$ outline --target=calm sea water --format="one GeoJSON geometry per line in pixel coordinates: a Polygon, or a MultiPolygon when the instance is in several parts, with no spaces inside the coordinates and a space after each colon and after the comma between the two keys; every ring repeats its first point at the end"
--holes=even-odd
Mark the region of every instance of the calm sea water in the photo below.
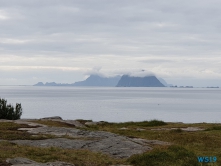
{"type": "Polygon", "coordinates": [[[212,122],[221,123],[221,89],[202,89],[160,88],[128,88],[110,87],[106,88],[90,87],[44,87],[22,86],[0,86],[0,97],[7,99],[8,103],[16,104],[14,103],[21,103],[23,108],[23,113],[22,118],[39,118],[51,116],[60,116],[64,119],[90,119],[96,121],[123,122],[128,121],[139,121],[155,119],[163,120],[165,121],[193,123],[202,122],[212,122]]]}

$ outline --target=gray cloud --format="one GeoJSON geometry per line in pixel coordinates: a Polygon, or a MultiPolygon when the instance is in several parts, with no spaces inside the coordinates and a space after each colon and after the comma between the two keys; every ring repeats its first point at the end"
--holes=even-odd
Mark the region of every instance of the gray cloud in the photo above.
{"type": "MultiPolygon", "coordinates": [[[[0,71],[6,73],[17,66],[20,66],[19,71],[29,70],[27,66],[31,69],[41,67],[41,76],[51,80],[50,75],[42,71],[50,69],[55,70],[64,71],[65,67],[69,71],[84,73],[96,66],[102,66],[101,72],[109,74],[120,73],[124,71],[135,71],[143,68],[148,71],[165,77],[170,80],[176,77],[185,79],[190,76],[192,78],[206,78],[221,79],[220,67],[221,41],[221,21],[220,17],[221,13],[221,2],[217,0],[208,1],[204,0],[183,1],[171,0],[163,2],[158,0],[152,1],[139,1],[125,0],[119,1],[97,0],[93,1],[77,0],[31,0],[8,0],[6,1],[0,0],[0,71]]],[[[32,83],[32,79],[26,83],[32,83]]],[[[61,79],[65,81],[65,77],[61,79]]]]}
{"type": "Polygon", "coordinates": [[[149,60],[141,60],[141,62],[151,64],[157,64],[168,63],[175,62],[173,60],[159,59],[151,59],[149,60]]]}

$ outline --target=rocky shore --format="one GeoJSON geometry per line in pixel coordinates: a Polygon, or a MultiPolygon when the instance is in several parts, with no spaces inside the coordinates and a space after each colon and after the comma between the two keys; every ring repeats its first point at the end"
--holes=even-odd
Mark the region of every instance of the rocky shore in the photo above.
{"type": "MultiPolygon", "coordinates": [[[[42,121],[53,121],[60,122],[74,126],[70,128],[64,127],[52,127],[38,123],[37,124],[38,119],[31,119],[9,120],[0,120],[0,122],[13,122],[19,124],[25,124],[29,126],[28,128],[19,128],[18,130],[26,131],[34,136],[43,135],[52,135],[56,138],[37,140],[12,140],[8,142],[14,143],[19,145],[23,145],[39,147],[57,147],[65,149],[86,149],[95,152],[99,152],[110,155],[115,158],[128,158],[135,154],[140,154],[153,149],[152,148],[151,145],[169,145],[169,143],[155,140],[150,140],[134,138],[131,138],[108,132],[102,131],[90,131],[86,130],[87,126],[100,124],[103,122],[88,122],[82,123],[76,120],[64,120],[60,117],[50,117],[39,119],[42,121]]],[[[51,165],[60,166],[71,165],[63,162],[45,163],[37,163],[37,162],[22,158],[17,158],[15,159],[8,159],[7,162],[13,165],[19,166],[24,165],[32,166],[39,165],[51,165]]]]}
{"type": "MultiPolygon", "coordinates": [[[[64,120],[60,117],[56,116],[57,117],[50,117],[39,119],[30,119],[8,120],[0,119],[1,126],[3,126],[0,131],[4,135],[5,130],[5,137],[2,135],[0,142],[3,149],[9,143],[10,148],[17,147],[25,149],[29,148],[38,149],[40,154],[43,155],[42,150],[49,150],[55,148],[58,156],[58,151],[75,151],[74,153],[81,151],[82,158],[78,160],[78,164],[69,157],[69,160],[57,159],[59,160],[38,160],[38,163],[35,157],[30,158],[25,155],[20,156],[18,152],[13,158],[8,158],[6,161],[0,162],[0,166],[8,166],[12,165],[19,166],[44,166],[48,165],[53,166],[67,166],[82,165],[80,164],[86,153],[90,153],[89,156],[97,155],[101,155],[98,160],[102,159],[102,155],[109,157],[111,160],[112,166],[117,166],[112,163],[122,163],[126,164],[132,162],[124,162],[131,160],[134,156],[140,156],[154,152],[155,148],[160,147],[163,152],[168,147],[173,147],[173,140],[178,141],[184,137],[181,136],[192,137],[195,132],[204,132],[206,126],[212,126],[206,130],[219,129],[216,124],[201,124],[195,125],[179,123],[167,123],[160,121],[154,121],[119,123],[95,122],[88,120],[64,120]],[[156,140],[154,140],[159,138],[162,140],[169,140],[168,142],[156,140]],[[152,137],[156,139],[147,139],[152,137]],[[17,135],[12,135],[17,133],[17,135]]],[[[101,165],[111,166],[111,164],[106,163],[101,165]]],[[[49,157],[54,153],[48,153],[49,157]]],[[[139,160],[139,157],[135,161],[139,160]]]]}

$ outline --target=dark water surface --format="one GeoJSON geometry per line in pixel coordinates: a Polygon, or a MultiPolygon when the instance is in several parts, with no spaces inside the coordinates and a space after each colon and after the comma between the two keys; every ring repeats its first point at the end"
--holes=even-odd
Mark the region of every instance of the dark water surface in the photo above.
{"type": "Polygon", "coordinates": [[[50,116],[60,116],[64,119],[90,119],[96,121],[122,122],[129,121],[138,121],[154,119],[158,119],[166,121],[194,123],[201,122],[221,122],[221,89],[211,89],[189,88],[191,89],[183,88],[131,88],[110,87],[106,88],[94,87],[45,87],[23,86],[0,86],[0,97],[8,100],[8,103],[16,104],[14,103],[21,103],[23,108],[23,113],[22,118],[40,118],[50,116]]]}

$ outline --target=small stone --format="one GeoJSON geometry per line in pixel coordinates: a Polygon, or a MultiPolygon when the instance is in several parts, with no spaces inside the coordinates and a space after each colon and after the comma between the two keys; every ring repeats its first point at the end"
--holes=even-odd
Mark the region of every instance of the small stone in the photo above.
{"type": "Polygon", "coordinates": [[[63,119],[59,116],[52,116],[54,117],[50,117],[40,118],[44,120],[49,120],[54,119],[61,120],[63,119]]]}
{"type": "Polygon", "coordinates": [[[191,132],[201,131],[205,129],[203,129],[198,127],[189,127],[185,128],[181,128],[181,130],[191,132]]]}
{"type": "Polygon", "coordinates": [[[128,128],[124,127],[123,127],[118,130],[128,130],[128,128]]]}
{"type": "Polygon", "coordinates": [[[138,131],[145,131],[145,129],[139,128],[135,129],[138,131]]]}
{"type": "Polygon", "coordinates": [[[34,161],[30,160],[26,158],[16,157],[18,158],[10,159],[10,158],[6,160],[6,162],[12,164],[13,165],[24,164],[28,164],[37,163],[34,161]]]}
{"type": "Polygon", "coordinates": [[[34,127],[41,127],[39,126],[43,127],[46,127],[48,125],[45,125],[37,123],[27,121],[21,120],[15,120],[14,122],[18,124],[24,124],[34,127]]]}
{"type": "Polygon", "coordinates": [[[22,131],[30,131],[34,129],[35,128],[20,128],[17,130],[22,131]]]}

